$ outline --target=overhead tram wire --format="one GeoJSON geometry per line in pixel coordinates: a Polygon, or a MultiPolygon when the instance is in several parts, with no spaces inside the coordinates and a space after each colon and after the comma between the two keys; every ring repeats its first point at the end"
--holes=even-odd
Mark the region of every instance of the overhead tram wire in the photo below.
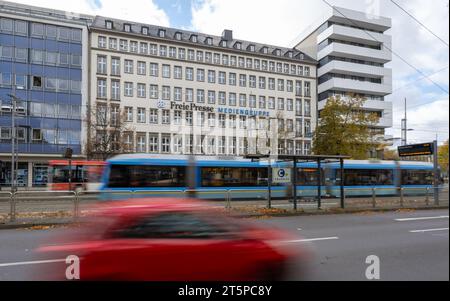
{"type": "Polygon", "coordinates": [[[426,30],[438,39],[444,44],[448,47],[449,47],[449,44],[444,40],[436,34],[430,29],[415,17],[411,14],[399,4],[393,0],[389,0],[416,22],[426,30]]]}
{"type": "MultiPolygon", "coordinates": [[[[440,89],[447,94],[450,94],[449,91],[448,91],[432,79],[419,69],[410,63],[400,55],[390,48],[385,45],[384,46],[385,48],[400,59],[406,64],[415,70],[425,78],[426,78],[436,86],[440,89]]],[[[333,6],[326,0],[321,0],[331,8],[336,11],[346,19],[352,24],[356,27],[357,25],[354,21],[349,18],[337,8],[333,6]]],[[[382,42],[376,39],[371,33],[364,29],[362,29],[363,31],[375,41],[381,43],[383,43],[382,42]]]]}
{"type": "MultiPolygon", "coordinates": [[[[397,91],[407,87],[415,83],[423,80],[427,78],[423,76],[410,82],[393,90],[392,93],[392,94],[397,91]]],[[[428,77],[431,77],[449,68],[449,66],[447,66],[430,74],[428,74],[428,77]]]]}

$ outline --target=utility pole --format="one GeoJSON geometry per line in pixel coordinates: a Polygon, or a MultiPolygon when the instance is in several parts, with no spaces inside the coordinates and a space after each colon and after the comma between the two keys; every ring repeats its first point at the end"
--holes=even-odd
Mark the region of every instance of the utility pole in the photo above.
{"type": "Polygon", "coordinates": [[[402,130],[401,128],[402,133],[401,135],[402,139],[401,143],[403,147],[404,146],[407,145],[407,130],[408,132],[407,125],[407,104],[406,99],[405,97],[404,104],[404,108],[405,110],[404,115],[404,119],[402,119],[402,125],[401,123],[402,130]]]}

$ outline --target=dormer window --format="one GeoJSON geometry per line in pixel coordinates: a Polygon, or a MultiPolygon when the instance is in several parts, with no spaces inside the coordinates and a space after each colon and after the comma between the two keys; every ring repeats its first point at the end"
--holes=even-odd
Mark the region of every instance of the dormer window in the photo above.
{"type": "Polygon", "coordinates": [[[304,60],[304,55],[302,52],[299,56],[300,60],[304,60]]]}
{"type": "Polygon", "coordinates": [[[248,47],[249,51],[250,51],[254,52],[255,50],[255,45],[249,45],[249,49],[248,47]]]}
{"type": "Polygon", "coordinates": [[[220,42],[220,46],[223,47],[227,47],[227,41],[223,40],[220,42]]]}
{"type": "Polygon", "coordinates": [[[197,35],[192,35],[191,38],[191,42],[197,43],[198,42],[198,38],[197,35]]]}
{"type": "Polygon", "coordinates": [[[165,38],[166,34],[166,31],[164,29],[160,29],[158,32],[158,36],[161,38],[165,38]]]}
{"type": "Polygon", "coordinates": [[[281,54],[281,50],[280,49],[276,49],[275,51],[275,55],[280,56],[281,54]]]}
{"type": "Polygon", "coordinates": [[[127,32],[131,32],[131,25],[129,24],[124,24],[124,31],[127,32]]]}
{"type": "Polygon", "coordinates": [[[149,29],[148,27],[142,27],[141,32],[142,30],[142,34],[147,35],[148,35],[149,29]]]}
{"type": "Polygon", "coordinates": [[[268,47],[264,46],[262,49],[262,52],[265,54],[269,53],[268,52],[268,47]]]}
{"type": "Polygon", "coordinates": [[[293,56],[293,55],[292,51],[288,51],[290,52],[287,52],[287,56],[290,58],[294,57],[293,56]]]}
{"type": "Polygon", "coordinates": [[[106,20],[105,23],[106,29],[113,29],[113,22],[109,20],[106,20]]]}
{"type": "Polygon", "coordinates": [[[207,45],[212,45],[212,38],[211,37],[207,37],[205,41],[207,45]]]}
{"type": "Polygon", "coordinates": [[[236,42],[235,44],[235,48],[239,50],[243,49],[242,48],[242,44],[240,42],[236,42]]]}
{"type": "Polygon", "coordinates": [[[182,34],[180,32],[176,32],[175,35],[175,39],[177,40],[181,40],[182,38],[182,34]]]}

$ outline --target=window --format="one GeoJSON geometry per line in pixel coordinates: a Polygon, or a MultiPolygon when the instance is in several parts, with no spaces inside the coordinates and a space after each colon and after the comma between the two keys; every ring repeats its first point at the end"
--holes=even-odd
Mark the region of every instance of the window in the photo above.
{"type": "Polygon", "coordinates": [[[294,108],[292,107],[294,106],[293,103],[293,99],[287,99],[287,111],[293,111],[294,108]]]}
{"type": "Polygon", "coordinates": [[[183,147],[182,136],[176,135],[173,140],[173,152],[179,154],[183,152],[183,147]]]}
{"type": "Polygon", "coordinates": [[[160,56],[165,57],[167,56],[167,46],[163,45],[160,45],[160,53],[159,51],[160,56]]]}
{"type": "Polygon", "coordinates": [[[106,93],[107,89],[106,79],[98,79],[97,82],[97,98],[105,98],[107,97],[106,93]]]}
{"type": "Polygon", "coordinates": [[[162,29],[161,28],[158,32],[158,35],[160,38],[164,38],[166,35],[166,31],[162,29]]]}
{"type": "Polygon", "coordinates": [[[137,143],[137,152],[145,152],[146,150],[146,134],[144,133],[137,133],[137,139],[136,137],[137,143]]]}
{"type": "Polygon", "coordinates": [[[98,47],[101,48],[106,48],[106,37],[104,36],[98,36],[98,47]]]}
{"type": "Polygon", "coordinates": [[[215,104],[215,95],[216,97],[215,91],[210,91],[212,90],[208,91],[208,104],[215,104]]]}
{"type": "Polygon", "coordinates": [[[156,55],[158,54],[158,50],[157,50],[158,48],[156,44],[150,44],[150,54],[152,55],[156,55]]]}
{"type": "Polygon", "coordinates": [[[304,120],[304,129],[305,137],[306,137],[310,138],[312,133],[311,132],[311,121],[309,120],[304,120]]]}
{"type": "Polygon", "coordinates": [[[220,91],[218,97],[219,101],[219,105],[226,105],[226,92],[220,91]]]}
{"type": "Polygon", "coordinates": [[[125,119],[126,117],[125,121],[128,122],[133,122],[133,108],[131,107],[125,107],[125,119]]]}
{"type": "Polygon", "coordinates": [[[266,78],[264,77],[259,77],[259,88],[261,89],[265,89],[266,87],[266,78]]]}
{"type": "Polygon", "coordinates": [[[174,78],[177,79],[182,79],[182,67],[180,66],[174,66],[174,78]]]}
{"type": "Polygon", "coordinates": [[[249,78],[249,87],[252,88],[256,88],[256,76],[252,75],[250,75],[249,78]]]}
{"type": "Polygon", "coordinates": [[[304,91],[305,95],[303,96],[310,97],[311,97],[311,83],[306,81],[305,81],[304,85],[305,83],[304,89],[306,90],[304,91]]]}
{"type": "Polygon", "coordinates": [[[297,79],[295,86],[296,84],[295,89],[295,95],[298,96],[302,96],[302,81],[298,81],[297,79]]]}
{"type": "Polygon", "coordinates": [[[269,97],[268,100],[268,108],[271,109],[275,109],[275,98],[273,97],[269,97]]]}
{"type": "Polygon", "coordinates": [[[177,111],[179,110],[175,111],[174,112],[174,124],[177,125],[181,125],[182,123],[182,111],[177,111]]]}
{"type": "Polygon", "coordinates": [[[311,104],[310,100],[305,99],[304,102],[304,112],[305,116],[310,117],[311,115],[311,104]]]}
{"type": "MultiPolygon", "coordinates": [[[[43,60],[44,52],[45,51],[37,50],[32,49],[31,54],[31,62],[34,63],[42,64],[43,60]]],[[[0,51],[0,55],[2,56],[2,51],[0,51]]],[[[1,46],[0,49],[2,48],[1,46]]]]}
{"type": "Polygon", "coordinates": [[[168,86],[163,86],[162,89],[162,99],[165,100],[170,100],[170,87],[168,86]]]}
{"type": "Polygon", "coordinates": [[[186,121],[186,125],[188,126],[192,126],[193,124],[193,112],[191,111],[186,111],[185,115],[186,121]]]}
{"type": "Polygon", "coordinates": [[[219,127],[221,128],[225,128],[226,126],[226,115],[224,114],[219,114],[219,127]]]}
{"type": "Polygon", "coordinates": [[[158,77],[159,70],[158,69],[158,64],[156,63],[150,63],[150,76],[157,77],[158,77]]]}
{"type": "Polygon", "coordinates": [[[215,78],[216,74],[214,70],[208,70],[208,83],[215,83],[215,78]]]}
{"type": "Polygon", "coordinates": [[[236,106],[236,93],[229,93],[229,105],[232,106],[236,106]]]}
{"type": "Polygon", "coordinates": [[[239,77],[239,86],[242,87],[246,87],[246,84],[247,78],[245,74],[240,74],[239,77]]]}
{"type": "Polygon", "coordinates": [[[133,95],[133,83],[131,82],[125,82],[124,85],[124,95],[127,97],[132,97],[133,95]]]}
{"type": "Polygon", "coordinates": [[[162,77],[165,78],[170,78],[170,65],[163,64],[162,67],[162,77]]]}
{"type": "Polygon", "coordinates": [[[246,94],[240,94],[239,97],[239,106],[241,107],[245,107],[247,106],[246,99],[246,94]]]}
{"type": "Polygon", "coordinates": [[[271,90],[275,90],[275,79],[273,78],[269,78],[268,81],[268,89],[271,90]]]}
{"type": "Polygon", "coordinates": [[[234,67],[236,66],[237,60],[236,56],[231,56],[230,59],[230,65],[234,67]]]}
{"type": "Polygon", "coordinates": [[[141,28],[141,33],[145,35],[148,35],[149,29],[149,28],[144,26],[144,27],[141,28]]]}
{"type": "Polygon", "coordinates": [[[113,29],[113,22],[112,21],[106,20],[105,23],[106,28],[109,29],[113,29]]]}
{"type": "Polygon", "coordinates": [[[201,170],[202,187],[237,187],[235,186],[244,187],[267,186],[267,168],[237,167],[202,167],[201,170]]]}
{"type": "Polygon", "coordinates": [[[230,73],[229,76],[229,85],[235,86],[236,84],[236,73],[230,73]]]}
{"type": "Polygon", "coordinates": [[[266,97],[264,96],[259,96],[259,108],[262,109],[266,109],[266,97]]]}
{"type": "Polygon", "coordinates": [[[133,74],[133,61],[131,60],[125,60],[124,63],[124,73],[131,74],[133,74]]]}
{"type": "Polygon", "coordinates": [[[162,124],[170,124],[170,110],[162,110],[162,124]]]}
{"type": "Polygon", "coordinates": [[[204,90],[200,89],[197,89],[197,103],[203,103],[205,102],[204,95],[204,90]]]}
{"type": "Polygon", "coordinates": [[[149,114],[149,123],[154,124],[158,124],[158,109],[150,109],[149,114]]]}
{"type": "Polygon", "coordinates": [[[183,60],[184,60],[186,56],[186,52],[184,48],[179,48],[178,53],[178,59],[183,60]]]}
{"type": "Polygon", "coordinates": [[[111,75],[115,75],[116,76],[120,75],[120,59],[118,58],[111,58],[111,75]]]}
{"type": "Polygon", "coordinates": [[[284,98],[278,98],[278,110],[284,110],[285,107],[284,102],[284,98]]]}
{"type": "Polygon", "coordinates": [[[158,85],[156,85],[152,84],[151,86],[150,84],[150,98],[155,99],[159,98],[158,97],[158,85]]]}
{"type": "Polygon", "coordinates": [[[214,53],[214,64],[220,64],[220,54],[216,53],[214,53]]]}
{"type": "Polygon", "coordinates": [[[146,54],[144,55],[148,54],[148,44],[144,42],[140,42],[139,50],[140,54],[146,54]]]}
{"type": "Polygon", "coordinates": [[[1,18],[0,29],[5,32],[12,32],[13,30],[13,20],[11,19],[1,18]]]}
{"type": "Polygon", "coordinates": [[[146,84],[142,83],[138,83],[137,86],[137,97],[144,98],[146,97],[146,84]]]}
{"type": "Polygon", "coordinates": [[[236,128],[236,116],[234,115],[230,115],[229,118],[229,127],[232,128],[236,128]]]}
{"type": "Polygon", "coordinates": [[[182,34],[180,32],[176,32],[175,35],[175,39],[177,40],[181,40],[182,38],[182,34]]]}
{"type": "Polygon", "coordinates": [[[284,91],[284,80],[282,79],[278,79],[278,83],[277,88],[278,86],[278,91],[284,91]]]}
{"type": "Polygon", "coordinates": [[[246,129],[247,125],[246,126],[247,121],[247,117],[245,116],[239,116],[239,128],[242,129],[246,129]]]}
{"type": "Polygon", "coordinates": [[[221,71],[219,71],[219,80],[218,78],[219,84],[221,84],[225,85],[226,83],[226,73],[221,71]]]}
{"type": "Polygon", "coordinates": [[[146,62],[140,61],[138,61],[137,64],[137,74],[140,75],[146,75],[146,62]]]}
{"type": "Polygon", "coordinates": [[[175,87],[174,90],[174,100],[177,101],[182,101],[182,88],[180,87],[175,87]]]}
{"type": "MultiPolygon", "coordinates": [[[[171,136],[167,134],[168,135],[163,134],[161,140],[161,152],[164,153],[170,153],[171,136]]],[[[173,178],[172,181],[174,180],[173,178]]]]}
{"type": "Polygon", "coordinates": [[[146,109],[144,108],[137,108],[137,122],[140,123],[145,123],[146,121],[146,109]]]}
{"type": "Polygon", "coordinates": [[[297,116],[302,116],[302,100],[300,99],[296,99],[295,106],[296,117],[297,116]]]}
{"type": "Polygon", "coordinates": [[[119,44],[119,49],[122,51],[128,51],[128,41],[123,39],[120,39],[119,44]]]}
{"type": "Polygon", "coordinates": [[[101,55],[97,56],[97,73],[102,74],[106,74],[107,72],[107,67],[106,56],[99,56],[101,55]]]}
{"type": "MultiPolygon", "coordinates": [[[[433,171],[427,170],[401,170],[401,185],[433,185],[434,178],[433,177],[433,171]]],[[[383,176],[383,171],[378,171],[376,176],[379,183],[374,185],[392,185],[392,175],[383,176]]],[[[346,185],[347,183],[347,177],[346,178],[346,185]]],[[[372,172],[376,172],[373,169],[372,172]]],[[[385,174],[388,171],[384,171],[385,174]]],[[[363,183],[358,185],[364,185],[363,183]]],[[[347,175],[347,170],[345,174],[347,175]]]]}
{"type": "Polygon", "coordinates": [[[195,60],[195,51],[191,49],[188,49],[188,60],[192,60],[191,61],[195,60]]]}
{"type": "Polygon", "coordinates": [[[204,69],[197,69],[197,81],[200,82],[204,82],[205,80],[205,73],[204,69]]]}
{"type": "Polygon", "coordinates": [[[150,133],[149,136],[149,152],[152,153],[157,153],[159,149],[159,147],[158,134],[154,133],[150,133]]]}
{"type": "Polygon", "coordinates": [[[14,21],[15,27],[15,34],[22,35],[27,35],[28,31],[28,23],[24,21],[16,20],[14,21]]]}
{"type": "Polygon", "coordinates": [[[286,91],[289,92],[293,92],[293,81],[291,80],[287,80],[286,83],[286,91]]]}
{"type": "Polygon", "coordinates": [[[250,95],[249,98],[249,107],[252,108],[256,108],[256,95],[250,95]]]}
{"type": "Polygon", "coordinates": [[[124,31],[127,32],[131,32],[131,25],[129,24],[124,24],[124,31]]]}
{"type": "Polygon", "coordinates": [[[120,100],[120,82],[116,80],[112,80],[111,83],[111,99],[114,100],[120,100]]]}
{"type": "Polygon", "coordinates": [[[185,68],[186,72],[186,80],[193,81],[193,68],[189,67],[187,67],[185,68]]]}
{"type": "Polygon", "coordinates": [[[54,52],[46,52],[46,64],[56,65],[58,61],[58,53],[54,52]]]}
{"type": "Polygon", "coordinates": [[[193,89],[191,88],[186,88],[186,96],[185,98],[186,102],[193,102],[193,89]]]}
{"type": "Polygon", "coordinates": [[[205,52],[205,62],[208,63],[212,63],[212,53],[210,52],[205,52]]]}
{"type": "Polygon", "coordinates": [[[203,52],[201,51],[197,51],[196,55],[197,54],[196,58],[197,56],[197,61],[202,62],[203,60],[203,52]]]}
{"type": "Polygon", "coordinates": [[[117,49],[117,39],[115,38],[109,38],[109,48],[115,50],[117,49]]]}
{"type": "Polygon", "coordinates": [[[228,59],[228,55],[224,55],[226,54],[222,55],[222,64],[224,65],[228,65],[229,60],[228,59]]]}
{"type": "Polygon", "coordinates": [[[247,58],[246,61],[246,68],[251,69],[253,67],[252,60],[251,58],[247,58]]]}
{"type": "Polygon", "coordinates": [[[28,59],[28,49],[24,48],[15,48],[15,59],[18,61],[26,62],[28,59]]]}

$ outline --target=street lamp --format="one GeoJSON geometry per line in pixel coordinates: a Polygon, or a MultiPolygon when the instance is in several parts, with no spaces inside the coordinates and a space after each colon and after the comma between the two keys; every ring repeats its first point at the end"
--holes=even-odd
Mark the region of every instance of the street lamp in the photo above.
{"type": "Polygon", "coordinates": [[[11,99],[11,156],[11,192],[16,192],[17,188],[17,180],[18,158],[18,144],[16,147],[16,137],[15,120],[17,103],[23,101],[15,95],[16,88],[21,90],[25,87],[13,85],[13,94],[7,94],[11,99]]]}

